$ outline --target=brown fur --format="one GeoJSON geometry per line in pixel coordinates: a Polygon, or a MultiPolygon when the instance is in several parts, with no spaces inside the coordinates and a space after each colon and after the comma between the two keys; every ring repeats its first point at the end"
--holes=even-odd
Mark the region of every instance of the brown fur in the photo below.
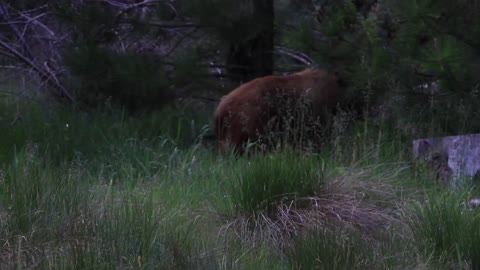
{"type": "MultiPolygon", "coordinates": [[[[233,146],[238,149],[243,149],[247,141],[257,141],[269,132],[269,123],[284,116],[293,107],[297,107],[300,99],[306,99],[311,109],[310,114],[316,116],[320,116],[324,110],[334,109],[342,94],[335,75],[330,74],[323,70],[307,69],[303,71],[283,76],[268,76],[255,79],[238,87],[223,98],[217,108],[214,115],[215,121],[215,130],[220,147],[233,146]]],[[[281,129],[285,129],[285,126],[277,125],[281,129]]]]}

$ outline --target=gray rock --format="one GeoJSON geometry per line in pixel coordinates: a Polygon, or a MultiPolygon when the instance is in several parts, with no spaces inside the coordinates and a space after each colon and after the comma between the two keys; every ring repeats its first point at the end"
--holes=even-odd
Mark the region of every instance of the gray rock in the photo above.
{"type": "Polygon", "coordinates": [[[468,206],[472,208],[476,208],[480,206],[480,198],[473,198],[468,201],[468,206]]]}
{"type": "Polygon", "coordinates": [[[436,172],[438,177],[443,180],[448,182],[452,187],[458,187],[462,185],[464,180],[471,180],[480,177],[480,134],[471,134],[467,135],[453,136],[435,138],[418,139],[413,141],[413,152],[415,160],[422,159],[431,163],[436,172]]]}

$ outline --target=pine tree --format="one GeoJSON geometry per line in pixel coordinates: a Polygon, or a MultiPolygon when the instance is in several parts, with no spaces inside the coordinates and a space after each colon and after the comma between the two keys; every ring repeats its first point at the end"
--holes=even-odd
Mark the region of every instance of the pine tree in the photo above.
{"type": "Polygon", "coordinates": [[[246,81],[258,77],[272,74],[273,66],[274,28],[274,0],[187,0],[180,5],[185,9],[187,14],[191,15],[199,24],[205,26],[223,42],[227,44],[228,49],[225,56],[226,60],[227,70],[231,78],[241,81],[246,81]]]}
{"type": "Polygon", "coordinates": [[[281,39],[288,46],[292,46],[314,57],[320,65],[338,71],[343,80],[347,82],[350,95],[355,100],[363,100],[365,105],[385,100],[385,96],[399,95],[407,103],[401,105],[401,113],[406,114],[405,108],[412,109],[412,115],[439,119],[438,123],[442,122],[445,132],[456,133],[461,131],[480,132],[480,124],[472,120],[468,127],[459,126],[459,118],[469,117],[476,120],[480,114],[478,91],[480,81],[477,76],[480,62],[479,31],[476,26],[480,19],[480,4],[475,1],[419,0],[390,0],[378,1],[342,0],[336,1],[321,0],[311,2],[315,8],[310,10],[312,15],[305,19],[281,39]],[[306,42],[300,42],[290,37],[300,37],[308,41],[309,46],[305,46],[306,42]],[[430,111],[429,116],[418,113],[426,108],[430,111]],[[431,91],[424,91],[426,86],[431,91]]]}

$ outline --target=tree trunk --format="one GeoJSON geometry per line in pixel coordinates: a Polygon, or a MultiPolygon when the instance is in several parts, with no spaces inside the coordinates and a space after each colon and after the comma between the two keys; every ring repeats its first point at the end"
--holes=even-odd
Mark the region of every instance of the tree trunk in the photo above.
{"type": "Polygon", "coordinates": [[[241,82],[245,82],[257,77],[271,75],[273,71],[273,57],[274,35],[274,11],[273,0],[253,0],[254,10],[252,15],[258,26],[257,29],[252,29],[252,31],[256,31],[256,35],[252,38],[245,40],[240,43],[231,43],[227,58],[227,71],[233,79],[241,82]]]}

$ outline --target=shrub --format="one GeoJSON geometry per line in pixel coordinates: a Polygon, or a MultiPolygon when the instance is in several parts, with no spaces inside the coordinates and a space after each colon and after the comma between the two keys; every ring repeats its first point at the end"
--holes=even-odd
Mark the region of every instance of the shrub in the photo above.
{"type": "Polygon", "coordinates": [[[64,60],[73,77],[73,88],[76,89],[78,101],[82,105],[88,107],[102,107],[107,104],[123,107],[130,111],[147,111],[159,109],[171,99],[169,92],[168,83],[165,71],[161,69],[155,59],[138,53],[133,53],[121,54],[112,52],[94,45],[87,44],[72,48],[64,53],[64,60]]]}

